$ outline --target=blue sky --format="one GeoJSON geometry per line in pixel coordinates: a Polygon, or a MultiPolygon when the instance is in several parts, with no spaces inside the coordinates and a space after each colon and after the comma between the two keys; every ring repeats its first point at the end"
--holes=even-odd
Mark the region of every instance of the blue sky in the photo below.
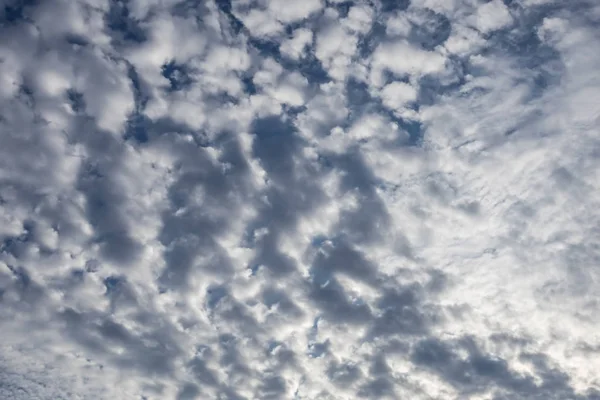
{"type": "Polygon", "coordinates": [[[5,0],[0,10],[0,394],[1,399],[357,399],[600,399],[600,356],[599,190],[600,130],[600,3],[593,0],[361,0],[206,0],[5,0]]]}

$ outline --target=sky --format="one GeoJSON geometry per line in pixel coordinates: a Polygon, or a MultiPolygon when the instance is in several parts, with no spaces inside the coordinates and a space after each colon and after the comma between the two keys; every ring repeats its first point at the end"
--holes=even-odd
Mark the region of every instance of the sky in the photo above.
{"type": "Polygon", "coordinates": [[[600,9],[598,0],[0,0],[0,400],[371,399],[600,400],[600,9]]]}

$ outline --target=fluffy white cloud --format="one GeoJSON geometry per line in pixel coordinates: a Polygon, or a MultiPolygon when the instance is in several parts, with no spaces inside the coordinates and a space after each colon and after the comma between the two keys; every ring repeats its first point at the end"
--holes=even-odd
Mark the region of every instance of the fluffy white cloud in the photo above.
{"type": "Polygon", "coordinates": [[[291,2],[284,0],[274,0],[266,2],[268,10],[280,21],[283,23],[290,23],[300,21],[308,17],[322,8],[322,0],[308,0],[300,2],[291,2]]]}
{"type": "Polygon", "coordinates": [[[304,54],[307,47],[312,43],[313,37],[313,32],[308,29],[302,28],[294,31],[293,36],[289,39],[282,42],[281,46],[281,50],[284,54],[293,59],[298,59],[304,54]]]}
{"type": "Polygon", "coordinates": [[[263,64],[261,70],[257,71],[253,78],[253,82],[257,87],[262,89],[268,95],[279,103],[297,107],[304,105],[308,83],[306,78],[296,72],[290,73],[285,73],[281,66],[272,59],[267,59],[263,64]]]}
{"type": "Polygon", "coordinates": [[[250,1],[236,2],[232,2],[234,10],[234,15],[240,19],[248,30],[254,35],[259,36],[277,36],[283,31],[286,24],[295,23],[304,20],[322,9],[323,5],[323,0],[308,0],[297,2],[291,2],[284,0],[261,0],[256,2],[250,1]]]}
{"type": "Polygon", "coordinates": [[[411,85],[401,82],[392,82],[384,87],[381,91],[381,95],[384,105],[392,109],[400,109],[408,103],[413,102],[417,99],[417,90],[411,85]]]}
{"type": "Polygon", "coordinates": [[[317,34],[315,53],[316,56],[327,70],[330,76],[343,81],[347,76],[358,42],[357,36],[345,29],[342,25],[337,22],[337,16],[333,16],[334,20],[322,31],[317,34]]]}
{"type": "Polygon", "coordinates": [[[486,33],[508,26],[512,21],[511,15],[504,3],[500,0],[493,0],[479,6],[475,14],[472,19],[474,24],[481,32],[486,33]]]}
{"type": "Polygon", "coordinates": [[[404,41],[396,41],[382,44],[377,48],[373,54],[371,64],[371,82],[378,86],[383,84],[383,77],[385,70],[403,76],[415,76],[419,77],[423,75],[440,73],[444,71],[446,59],[443,55],[435,51],[428,51],[420,49],[404,41]]]}

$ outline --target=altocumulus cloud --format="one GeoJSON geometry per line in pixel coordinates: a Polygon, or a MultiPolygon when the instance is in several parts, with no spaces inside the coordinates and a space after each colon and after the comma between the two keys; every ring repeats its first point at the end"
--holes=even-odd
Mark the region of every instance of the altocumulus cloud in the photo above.
{"type": "Polygon", "coordinates": [[[594,0],[303,0],[3,0],[0,13],[0,399],[54,399],[533,399],[600,400],[600,214],[600,3],[594,0]]]}

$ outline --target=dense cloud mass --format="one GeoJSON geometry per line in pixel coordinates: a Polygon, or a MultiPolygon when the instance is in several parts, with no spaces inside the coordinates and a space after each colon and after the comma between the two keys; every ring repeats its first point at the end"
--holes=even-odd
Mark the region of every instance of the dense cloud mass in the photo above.
{"type": "Polygon", "coordinates": [[[586,0],[2,0],[0,11],[0,399],[175,399],[348,399],[599,400],[600,390],[600,1],[586,0]]]}

